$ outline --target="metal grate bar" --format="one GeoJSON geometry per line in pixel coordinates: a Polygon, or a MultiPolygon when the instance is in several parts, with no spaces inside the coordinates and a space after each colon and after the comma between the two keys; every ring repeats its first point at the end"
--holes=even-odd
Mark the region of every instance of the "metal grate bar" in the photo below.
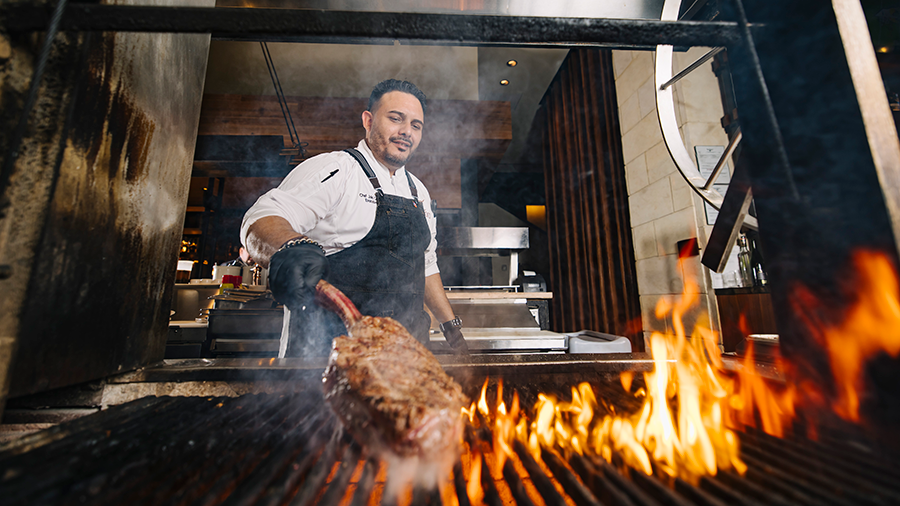
{"type": "Polygon", "coordinates": [[[304,477],[306,477],[312,468],[328,450],[326,443],[335,439],[333,417],[329,421],[317,430],[313,438],[299,455],[289,462],[280,475],[275,477],[267,487],[265,492],[261,498],[256,504],[260,506],[271,506],[285,504],[298,489],[304,477]]]}
{"type": "MultiPolygon", "coordinates": [[[[302,407],[285,412],[274,405],[271,409],[271,416],[265,420],[250,424],[247,437],[234,438],[219,452],[214,462],[205,461],[200,474],[188,481],[170,497],[195,501],[205,497],[209,500],[217,500],[228,495],[237,483],[243,481],[284,438],[284,436],[272,438],[272,434],[286,435],[296,430],[301,419],[302,407]],[[201,486],[190,483],[195,480],[212,485],[206,490],[201,486]]],[[[207,504],[207,500],[200,503],[207,504]]]]}
{"type": "MultiPolygon", "coordinates": [[[[104,501],[112,505],[147,486],[147,476],[157,476],[162,470],[172,470],[181,467],[193,452],[195,445],[203,442],[193,440],[199,435],[218,432],[226,424],[227,417],[218,418],[210,416],[213,407],[221,403],[230,407],[223,409],[226,413],[237,406],[250,408],[256,404],[251,399],[205,398],[184,398],[182,402],[194,404],[184,412],[174,405],[162,416],[147,419],[145,424],[154,430],[151,434],[138,434],[130,440],[124,440],[124,445],[108,445],[111,455],[94,459],[94,466],[102,462],[103,466],[92,469],[93,474],[106,477],[103,481],[91,480],[94,490],[84,490],[88,497],[98,495],[96,489],[102,487],[104,501]]],[[[240,419],[234,419],[231,423],[240,423],[240,419]]],[[[69,497],[78,496],[70,492],[69,497]]]]}
{"type": "Polygon", "coordinates": [[[74,423],[58,433],[69,436],[64,439],[50,442],[21,456],[15,463],[5,462],[0,466],[15,473],[10,483],[4,483],[4,489],[9,490],[3,495],[11,501],[40,502],[48,501],[57,502],[63,499],[83,476],[86,469],[122,458],[140,444],[140,436],[151,438],[158,437],[165,432],[163,427],[155,426],[156,430],[142,435],[140,410],[143,406],[151,414],[161,412],[160,418],[165,421],[174,419],[179,409],[190,409],[191,404],[201,404],[185,399],[168,399],[160,402],[142,403],[118,417],[105,417],[103,425],[94,426],[74,423]]]}
{"type": "Polygon", "coordinates": [[[391,494],[390,491],[398,491],[402,489],[396,481],[399,481],[399,477],[395,473],[391,473],[388,467],[388,473],[381,500],[381,506],[399,506],[398,497],[399,494],[391,494]]]}
{"type": "Polygon", "coordinates": [[[368,502],[375,484],[375,477],[378,467],[378,463],[370,459],[365,462],[362,474],[359,481],[356,486],[351,506],[365,506],[368,502]]]}
{"type": "Polygon", "coordinates": [[[503,506],[503,502],[500,497],[490,473],[487,461],[484,457],[484,455],[479,455],[478,458],[481,459],[481,474],[480,479],[484,492],[484,503],[490,506],[503,506]]]}
{"type": "Polygon", "coordinates": [[[812,460],[822,462],[846,474],[848,478],[869,482],[882,487],[894,487],[900,479],[900,475],[896,472],[898,463],[873,456],[873,452],[861,453],[862,448],[871,449],[871,443],[863,443],[856,439],[856,450],[828,445],[827,450],[825,446],[806,440],[788,438],[784,439],[777,438],[750,426],[745,432],[745,438],[765,443],[770,449],[773,445],[782,448],[787,448],[799,455],[812,460]]]}
{"type": "Polygon", "coordinates": [[[740,476],[728,471],[719,471],[715,477],[710,479],[716,481],[723,486],[738,491],[745,496],[752,498],[764,504],[779,506],[788,506],[792,503],[777,491],[772,489],[764,489],[748,480],[743,480],[740,476]]]}
{"type": "Polygon", "coordinates": [[[343,431],[339,429],[334,431],[332,437],[320,458],[301,485],[297,493],[289,503],[292,506],[304,506],[311,504],[324,484],[330,472],[346,445],[342,441],[343,431]]]}
{"type": "Polygon", "coordinates": [[[529,453],[525,446],[520,441],[515,440],[513,446],[516,454],[529,475],[532,482],[548,506],[566,506],[565,501],[556,489],[548,476],[543,471],[539,465],[529,453]]]}
{"type": "Polygon", "coordinates": [[[324,506],[338,505],[347,491],[347,487],[356,468],[361,454],[361,448],[354,441],[349,447],[342,457],[338,472],[328,485],[324,494],[317,504],[324,506]]]}
{"type": "Polygon", "coordinates": [[[678,493],[682,495],[687,499],[694,502],[699,505],[706,506],[726,506],[727,503],[699,488],[693,486],[679,478],[674,478],[674,490],[678,493]]]}
{"type": "MultiPolygon", "coordinates": [[[[219,470],[232,468],[232,472],[222,472],[215,486],[207,493],[207,497],[235,497],[235,500],[240,500],[243,494],[234,494],[239,487],[249,492],[256,492],[256,497],[263,490],[273,475],[273,469],[283,469],[285,464],[303,448],[305,440],[316,441],[310,438],[312,429],[321,426],[323,417],[320,412],[315,412],[304,418],[296,417],[301,420],[299,424],[287,423],[272,431],[282,431],[284,437],[267,442],[259,440],[249,442],[249,446],[260,449],[251,462],[249,456],[238,457],[229,463],[223,463],[219,470]]],[[[295,412],[288,416],[286,421],[292,420],[291,415],[299,413],[295,412]]],[[[245,494],[245,503],[251,503],[245,494]]]]}
{"type": "Polygon", "coordinates": [[[731,489],[725,486],[716,480],[712,480],[707,477],[702,477],[700,480],[700,488],[708,492],[728,504],[734,505],[757,506],[763,506],[763,504],[737,491],[731,489]]]}
{"type": "Polygon", "coordinates": [[[266,461],[259,465],[254,474],[255,479],[241,482],[224,502],[222,506],[249,506],[256,503],[279,476],[283,475],[291,463],[295,461],[301,455],[308,456],[310,447],[316,448],[324,443],[322,434],[332,426],[322,421],[329,419],[322,411],[317,411],[311,416],[307,417],[300,430],[294,432],[295,436],[285,441],[279,449],[268,456],[266,461]]]}
{"type": "Polygon", "coordinates": [[[782,474],[786,473],[811,485],[838,497],[845,497],[854,504],[876,504],[871,497],[852,489],[846,489],[842,484],[823,475],[816,470],[817,466],[809,467],[804,467],[794,462],[783,462],[779,456],[770,454],[745,443],[742,447],[742,455],[760,461],[766,461],[771,463],[772,467],[782,474]]]}
{"type": "Polygon", "coordinates": [[[761,437],[758,432],[745,432],[744,451],[758,459],[778,457],[774,464],[789,473],[808,475],[814,473],[823,481],[831,485],[822,485],[831,488],[838,487],[836,493],[856,491],[861,493],[855,495],[855,500],[866,501],[875,500],[875,497],[881,497],[895,503],[900,503],[900,495],[897,491],[889,489],[873,480],[878,472],[872,471],[867,473],[838,459],[831,458],[826,455],[810,455],[795,448],[788,446],[789,442],[769,437],[761,437]]]}
{"type": "Polygon", "coordinates": [[[690,506],[691,504],[688,500],[673,490],[665,486],[662,482],[647,475],[641,472],[633,471],[630,476],[635,485],[661,503],[670,506],[690,506]]]}
{"type": "MultiPolygon", "coordinates": [[[[239,398],[180,398],[145,401],[100,418],[104,424],[78,423],[61,424],[52,441],[31,438],[35,450],[0,455],[0,497],[10,504],[145,504],[166,503],[238,506],[381,504],[443,505],[440,489],[407,489],[408,496],[387,496],[380,473],[384,464],[363,454],[363,450],[343,433],[330,411],[317,409],[322,397],[298,396],[246,396],[239,398]]],[[[869,448],[859,454],[849,453],[849,445],[828,445],[794,436],[783,440],[749,428],[742,436],[742,457],[749,467],[745,477],[729,471],[700,479],[696,486],[657,470],[652,477],[626,466],[614,452],[612,463],[592,456],[566,456],[544,449],[541,463],[535,460],[521,441],[513,441],[514,454],[504,462],[500,476],[494,477],[491,425],[480,419],[479,428],[467,426],[465,439],[481,463],[482,503],[489,505],[513,504],[641,506],[806,505],[897,504],[898,488],[890,481],[896,471],[878,468],[878,463],[891,461],[869,448]]],[[[453,469],[453,483],[459,506],[470,506],[461,461],[453,469]]],[[[406,478],[386,470],[387,490],[401,490],[406,478]]],[[[550,386],[544,390],[564,401],[570,393],[565,386],[550,386]]],[[[504,387],[504,401],[509,405],[516,386],[504,387]]],[[[614,384],[600,388],[628,394],[614,384]]]]}
{"type": "Polygon", "coordinates": [[[509,487],[512,496],[518,506],[533,506],[534,504],[528,495],[524,485],[511,459],[507,459],[504,464],[502,472],[504,479],[509,487]]]}
{"type": "Polygon", "coordinates": [[[567,467],[563,461],[552,452],[546,451],[541,454],[542,459],[549,468],[554,476],[564,489],[567,495],[573,499],[578,505],[597,506],[601,506],[596,498],[567,467]]]}
{"type": "MultiPolygon", "coordinates": [[[[614,483],[617,488],[622,491],[636,504],[655,506],[659,505],[660,503],[647,494],[633,482],[629,480],[612,465],[604,460],[595,458],[591,460],[596,469],[600,471],[601,476],[614,483]]],[[[620,462],[616,465],[621,468],[625,468],[630,476],[637,473],[627,468],[620,462]]],[[[618,456],[614,455],[614,462],[618,456]]]]}
{"type": "Polygon", "coordinates": [[[604,479],[601,472],[587,459],[580,456],[572,456],[570,463],[582,481],[595,495],[599,499],[605,504],[610,504],[614,506],[634,506],[632,500],[621,490],[608,480],[604,479]]]}
{"type": "MultiPolygon", "coordinates": [[[[875,449],[879,446],[869,441],[867,432],[853,425],[842,423],[839,428],[817,427],[814,435],[809,438],[804,438],[795,435],[809,434],[810,430],[806,424],[796,422],[793,435],[785,440],[805,446],[814,446],[818,449],[823,450],[825,455],[873,469],[882,474],[896,477],[895,483],[900,481],[900,460],[884,453],[876,453],[875,449]]],[[[820,418],[817,422],[821,423],[820,418]]]]}
{"type": "MultiPolygon", "coordinates": [[[[19,469],[26,470],[47,465],[47,455],[77,456],[83,455],[84,450],[93,445],[103,437],[121,437],[128,434],[129,429],[136,429],[140,427],[140,410],[145,409],[150,412],[154,410],[172,405],[176,399],[167,399],[149,403],[144,403],[140,406],[124,405],[134,409],[119,416],[104,416],[98,425],[86,425],[83,418],[28,436],[19,441],[19,445],[11,449],[0,458],[0,466],[6,467],[12,465],[19,469]],[[100,427],[111,427],[109,436],[100,427]]],[[[105,415],[109,411],[102,411],[95,416],[105,415]]]]}
{"type": "Polygon", "coordinates": [[[771,468],[762,470],[766,465],[754,459],[744,456],[743,459],[748,468],[744,478],[756,484],[761,487],[769,489],[789,499],[792,503],[804,505],[825,504],[849,506],[849,503],[841,503],[826,494],[821,494],[788,476],[782,476],[774,473],[770,474],[771,468]]]}
{"type": "MultiPolygon", "coordinates": [[[[192,500],[218,484],[212,480],[220,474],[230,474],[233,470],[232,465],[245,457],[253,459],[259,438],[269,436],[271,430],[278,427],[284,416],[278,403],[270,402],[257,406],[247,406],[247,410],[223,410],[214,407],[208,414],[208,419],[216,421],[210,431],[196,433],[199,440],[195,442],[197,449],[189,453],[190,457],[182,460],[176,465],[151,475],[154,479],[145,481],[141,493],[134,490],[128,491],[130,504],[157,504],[187,495],[186,499],[192,500]],[[217,427],[228,428],[231,421],[235,436],[230,435],[228,430],[216,430],[217,427]],[[233,414],[236,420],[230,420],[233,414]],[[251,440],[244,439],[249,435],[251,440]]],[[[227,401],[222,401],[222,406],[231,406],[227,401]]]]}

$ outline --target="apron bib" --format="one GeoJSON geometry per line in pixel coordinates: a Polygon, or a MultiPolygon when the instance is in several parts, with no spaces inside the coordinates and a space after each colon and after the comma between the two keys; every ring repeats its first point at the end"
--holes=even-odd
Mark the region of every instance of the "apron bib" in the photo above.
{"type": "MultiPolygon", "coordinates": [[[[329,273],[324,279],[346,294],[363,315],[391,317],[398,321],[418,340],[427,344],[430,318],[424,310],[424,253],[430,241],[431,234],[414,184],[407,171],[407,177],[413,199],[390,195],[385,195],[374,173],[362,155],[355,149],[344,150],[354,156],[374,186],[377,204],[375,220],[367,235],[352,246],[328,257],[329,273]]],[[[293,357],[328,356],[333,338],[347,333],[337,315],[313,303],[301,311],[291,311],[288,340],[285,356],[293,357]]]]}

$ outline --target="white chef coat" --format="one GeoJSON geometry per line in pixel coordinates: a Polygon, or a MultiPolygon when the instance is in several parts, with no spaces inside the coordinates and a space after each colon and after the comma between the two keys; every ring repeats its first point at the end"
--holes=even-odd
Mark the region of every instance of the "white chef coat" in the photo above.
{"type": "MultiPolygon", "coordinates": [[[[322,245],[328,256],[351,246],[365,237],[374,223],[376,205],[375,190],[357,161],[343,150],[314,156],[295,167],[279,186],[262,195],[244,216],[240,233],[241,242],[246,245],[247,229],[258,219],[268,216],[278,216],[286,219],[294,230],[309,237],[322,245]]],[[[365,141],[361,140],[356,148],[363,155],[376,175],[384,193],[412,199],[405,167],[398,169],[392,176],[389,170],[376,160],[365,141]]],[[[431,240],[425,252],[425,276],[438,273],[436,250],[436,218],[431,208],[429,192],[419,179],[411,174],[431,235],[431,240]]]]}

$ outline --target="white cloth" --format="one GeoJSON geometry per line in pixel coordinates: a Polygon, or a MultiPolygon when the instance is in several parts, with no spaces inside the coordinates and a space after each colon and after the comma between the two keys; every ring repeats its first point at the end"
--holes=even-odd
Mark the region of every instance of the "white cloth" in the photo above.
{"type": "MultiPolygon", "coordinates": [[[[293,169],[279,186],[262,195],[244,216],[240,233],[241,243],[246,244],[247,229],[258,219],[268,216],[278,216],[287,220],[294,230],[311,238],[323,246],[328,256],[351,246],[365,237],[374,223],[376,206],[375,191],[363,170],[352,156],[342,151],[320,154],[305,161],[293,169]]],[[[385,194],[412,198],[405,167],[397,170],[392,177],[389,170],[376,160],[363,139],[357,147],[374,171],[385,194]]],[[[418,198],[424,210],[431,235],[431,240],[425,252],[425,277],[438,273],[436,250],[436,218],[431,208],[429,192],[419,179],[410,174],[417,189],[418,198]]]]}

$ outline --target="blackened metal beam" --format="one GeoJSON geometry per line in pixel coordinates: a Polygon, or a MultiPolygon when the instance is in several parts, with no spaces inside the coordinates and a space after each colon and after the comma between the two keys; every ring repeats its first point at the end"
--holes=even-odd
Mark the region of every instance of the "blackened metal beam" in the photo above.
{"type": "Polygon", "coordinates": [[[732,250],[741,231],[744,220],[747,215],[752,200],[752,196],[746,159],[739,158],[735,165],[735,170],[717,217],[716,222],[708,241],[701,262],[708,268],[718,273],[723,271],[732,250]]]}
{"type": "MultiPolygon", "coordinates": [[[[249,40],[282,40],[326,38],[331,40],[354,39],[435,41],[458,44],[511,44],[549,46],[618,45],[651,46],[662,44],[681,46],[728,46],[739,42],[740,38],[737,24],[732,22],[701,22],[689,21],[665,22],[654,20],[498,16],[273,9],[164,7],[71,4],[66,7],[60,27],[61,31],[101,31],[211,33],[217,38],[249,40]]],[[[17,3],[0,7],[0,18],[10,32],[45,30],[51,13],[47,7],[17,3]]]]}
{"type": "Polygon", "coordinates": [[[213,178],[236,177],[260,177],[283,178],[289,173],[293,166],[288,164],[284,161],[269,162],[243,161],[213,161],[195,160],[193,164],[192,177],[209,177],[213,178]]]}
{"type": "MultiPolygon", "coordinates": [[[[897,226],[900,214],[895,206],[897,162],[892,162],[886,134],[877,140],[866,134],[869,126],[887,123],[888,106],[880,76],[849,62],[873,50],[871,45],[845,38],[843,13],[830,2],[815,0],[787,0],[776,4],[768,0],[740,0],[750,23],[766,23],[766,37],[755,37],[755,54],[742,45],[729,52],[743,137],[741,158],[746,158],[759,225],[761,243],[784,356],[795,365],[795,374],[820,386],[827,397],[836,398],[829,358],[820,341],[820,329],[809,328],[809,315],[815,311],[820,325],[838,325],[845,315],[842,310],[856,299],[853,289],[859,286],[852,268],[855,253],[866,250],[882,252],[896,263],[898,257],[897,226]],[[820,309],[798,299],[798,287],[803,287],[819,301],[820,309]],[[859,80],[856,70],[875,82],[876,87],[859,80]],[[880,100],[860,100],[866,93],[882,95],[880,100]],[[881,114],[869,117],[876,107],[881,103],[881,114]]],[[[879,425],[890,431],[900,422],[900,362],[884,357],[869,364],[865,375],[872,391],[878,392],[878,403],[861,401],[862,419],[881,419],[879,425]]],[[[847,335],[848,343],[857,336],[847,335]]]]}

